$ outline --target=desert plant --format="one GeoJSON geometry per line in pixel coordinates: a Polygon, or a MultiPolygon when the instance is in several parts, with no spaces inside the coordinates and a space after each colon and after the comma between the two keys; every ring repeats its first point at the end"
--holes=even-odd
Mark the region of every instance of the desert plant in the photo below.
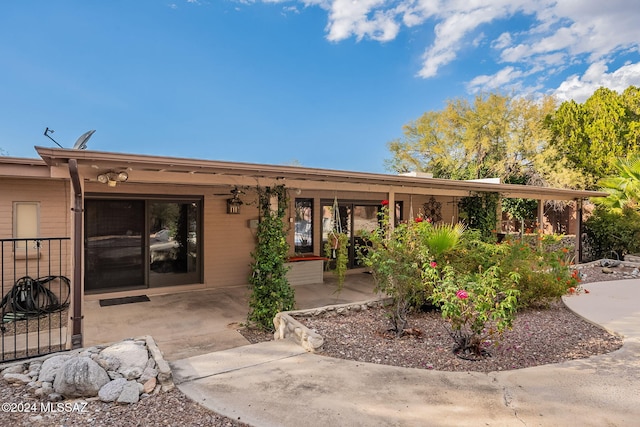
{"type": "Polygon", "coordinates": [[[425,231],[423,235],[424,242],[435,259],[441,263],[443,254],[456,248],[464,231],[465,226],[459,223],[454,225],[445,224],[441,224],[430,227],[425,227],[425,231]]]}

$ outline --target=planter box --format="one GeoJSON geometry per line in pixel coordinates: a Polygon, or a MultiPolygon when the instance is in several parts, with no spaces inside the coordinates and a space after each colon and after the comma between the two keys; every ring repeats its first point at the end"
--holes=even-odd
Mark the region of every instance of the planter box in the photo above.
{"type": "Polygon", "coordinates": [[[324,262],[326,258],[313,256],[315,257],[308,257],[290,258],[290,262],[285,264],[286,267],[290,267],[287,273],[287,278],[291,286],[308,284],[323,283],[324,262]]]}

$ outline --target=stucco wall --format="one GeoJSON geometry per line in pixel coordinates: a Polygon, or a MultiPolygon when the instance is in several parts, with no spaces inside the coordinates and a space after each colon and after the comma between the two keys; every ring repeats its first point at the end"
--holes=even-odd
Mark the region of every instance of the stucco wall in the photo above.
{"type": "MultiPolygon", "coordinates": [[[[5,239],[14,238],[13,232],[14,214],[14,202],[39,202],[39,235],[30,237],[45,238],[70,237],[71,212],[69,202],[69,185],[68,181],[49,179],[45,180],[26,178],[10,178],[0,177],[0,238],[5,239]]],[[[65,240],[59,248],[57,243],[52,244],[50,251],[47,243],[43,243],[40,252],[40,260],[41,265],[39,272],[35,256],[37,252],[33,244],[29,244],[28,252],[31,256],[25,260],[25,250],[16,250],[17,259],[14,265],[14,254],[13,245],[7,242],[2,246],[3,278],[3,284],[4,289],[13,285],[14,280],[26,275],[36,278],[40,275],[48,275],[48,269],[51,264],[55,274],[61,274],[69,277],[71,273],[71,264],[70,259],[71,243],[65,240]]]]}

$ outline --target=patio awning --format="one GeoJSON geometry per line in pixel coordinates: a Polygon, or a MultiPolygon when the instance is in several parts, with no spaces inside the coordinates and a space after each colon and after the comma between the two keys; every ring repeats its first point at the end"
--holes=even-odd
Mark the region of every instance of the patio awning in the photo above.
{"type": "Polygon", "coordinates": [[[76,159],[85,180],[95,180],[98,173],[108,170],[128,170],[129,182],[195,185],[232,185],[246,186],[283,184],[291,188],[374,192],[402,194],[423,194],[464,196],[479,192],[498,192],[504,197],[517,197],[544,200],[571,200],[607,196],[606,192],[564,189],[545,187],[454,180],[326,169],[207,160],[96,151],[36,147],[37,152],[50,167],[60,169],[59,173],[64,174],[70,159],[76,159]]]}

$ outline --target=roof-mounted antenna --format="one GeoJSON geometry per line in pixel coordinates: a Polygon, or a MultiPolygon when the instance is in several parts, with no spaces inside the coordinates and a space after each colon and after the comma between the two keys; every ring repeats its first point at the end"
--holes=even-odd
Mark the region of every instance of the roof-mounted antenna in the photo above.
{"type": "Polygon", "coordinates": [[[46,128],[44,134],[44,136],[48,137],[50,139],[57,145],[61,148],[63,148],[60,144],[49,135],[49,133],[54,133],[54,130],[47,127],[46,128]]]}

